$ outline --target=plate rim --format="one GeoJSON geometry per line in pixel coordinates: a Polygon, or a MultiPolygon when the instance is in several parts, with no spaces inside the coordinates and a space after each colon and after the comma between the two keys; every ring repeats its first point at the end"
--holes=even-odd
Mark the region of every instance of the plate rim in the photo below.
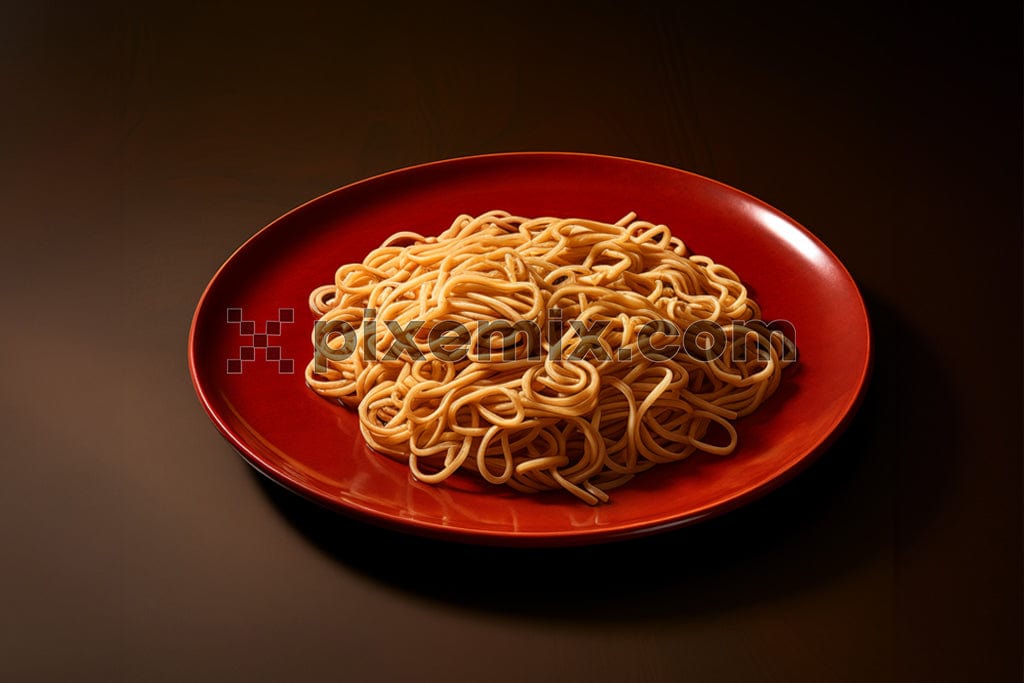
{"type": "Polygon", "coordinates": [[[217,429],[243,460],[266,478],[307,500],[333,511],[393,530],[439,539],[480,545],[525,546],[531,547],[585,545],[642,537],[692,525],[727,513],[749,504],[786,484],[805,470],[831,447],[852,421],[864,399],[874,364],[874,347],[871,324],[864,298],[855,280],[844,263],[821,239],[792,217],[755,196],[718,180],[665,164],[615,155],[565,151],[514,151],[458,156],[400,167],[360,179],[325,192],[296,206],[272,220],[243,241],[222,263],[207,282],[195,306],[189,327],[187,353],[189,374],[200,404],[217,429]],[[857,373],[857,387],[852,397],[842,409],[839,421],[799,460],[757,485],[738,492],[725,500],[674,516],[624,523],[609,527],[574,528],[554,531],[524,531],[447,526],[410,517],[391,516],[363,506],[356,501],[333,498],[306,486],[296,478],[271,466],[230,428],[213,405],[210,396],[212,389],[204,386],[200,376],[198,344],[200,318],[212,292],[224,274],[249,246],[275,227],[310,206],[365,185],[377,183],[394,176],[440,167],[502,158],[563,159],[572,158],[598,160],[652,167],[689,176],[699,182],[711,184],[738,195],[783,218],[829,257],[831,265],[836,266],[856,297],[865,346],[863,365],[857,373]]]}

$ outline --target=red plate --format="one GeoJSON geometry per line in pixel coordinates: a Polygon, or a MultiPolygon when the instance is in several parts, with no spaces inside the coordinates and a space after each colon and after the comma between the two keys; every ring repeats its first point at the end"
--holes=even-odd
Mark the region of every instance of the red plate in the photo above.
{"type": "Polygon", "coordinates": [[[190,372],[200,400],[220,431],[254,468],[298,494],[372,522],[445,539],[505,545],[583,544],[646,534],[686,525],[747,503],[791,478],[825,448],[849,420],[864,390],[870,359],[869,328],[864,303],[848,271],[818,239],[783,213],[740,191],[682,170],[628,159],[568,153],[514,153],[453,159],[394,171],[335,190],[286,214],[250,238],[217,272],[198,303],[189,339],[190,372]],[[614,492],[610,503],[590,508],[564,491],[529,496],[479,482],[470,474],[458,474],[437,487],[413,481],[405,465],[368,450],[360,435],[355,414],[314,394],[304,385],[303,370],[312,353],[310,337],[314,319],[307,306],[309,290],[330,281],[339,265],[358,260],[396,230],[438,234],[460,213],[476,214],[499,208],[519,215],[583,217],[613,222],[633,210],[643,219],[666,224],[693,249],[733,268],[752,290],[767,319],[787,319],[793,326],[801,357],[795,372],[787,371],[781,389],[759,411],[738,423],[740,446],[730,458],[696,455],[683,462],[655,467],[614,492]]]}

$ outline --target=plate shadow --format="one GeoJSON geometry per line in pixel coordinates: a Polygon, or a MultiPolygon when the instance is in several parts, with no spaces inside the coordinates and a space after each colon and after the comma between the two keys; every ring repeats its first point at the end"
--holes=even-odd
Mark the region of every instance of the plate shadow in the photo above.
{"type": "Polygon", "coordinates": [[[288,522],[320,551],[376,582],[427,600],[458,608],[583,623],[589,620],[678,620],[767,600],[829,581],[883,553],[892,553],[896,543],[908,544],[942,512],[957,471],[956,456],[961,438],[950,399],[949,383],[928,341],[883,301],[867,295],[875,352],[873,374],[862,405],[846,430],[816,462],[790,482],[748,506],[690,527],[642,538],[582,547],[535,549],[476,546],[424,538],[369,525],[307,501],[253,472],[266,496],[288,522]],[[909,431],[926,416],[942,429],[924,433],[909,431]],[[913,495],[912,513],[907,514],[904,497],[913,495]],[[907,488],[911,476],[913,488],[928,493],[918,496],[907,488]]]}

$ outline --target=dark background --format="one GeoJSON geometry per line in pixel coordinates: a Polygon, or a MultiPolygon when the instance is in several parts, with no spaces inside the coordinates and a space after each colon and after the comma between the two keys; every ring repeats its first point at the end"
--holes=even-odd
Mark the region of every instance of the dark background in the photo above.
{"type": "Polygon", "coordinates": [[[460,4],[97,4],[4,2],[0,24],[0,188],[5,306],[0,364],[3,416],[0,677],[6,680],[211,680],[1010,681],[1021,680],[1021,238],[1021,11],[1019,2],[944,9],[929,3],[864,4],[826,11],[811,3],[753,5],[579,3],[568,6],[460,4]],[[330,189],[385,170],[459,155],[518,150],[584,151],[634,157],[691,170],[746,190],[793,216],[828,243],[856,277],[870,309],[877,352],[874,377],[861,412],[840,441],[801,477],[751,507],[694,528],[621,544],[539,552],[462,547],[386,532],[326,513],[260,480],[217,434],[194,397],[184,360],[187,330],[196,301],[213,272],[243,240],[285,211],[330,189]]]}

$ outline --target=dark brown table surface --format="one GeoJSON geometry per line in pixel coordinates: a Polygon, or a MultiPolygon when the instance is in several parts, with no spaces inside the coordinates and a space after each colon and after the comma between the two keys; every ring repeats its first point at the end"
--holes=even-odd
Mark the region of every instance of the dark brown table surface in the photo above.
{"type": "Polygon", "coordinates": [[[1021,411],[1021,10],[1010,2],[953,11],[928,3],[852,3],[843,12],[813,3],[713,8],[693,3],[630,9],[623,3],[381,4],[93,3],[5,3],[0,22],[0,194],[7,321],[3,327],[3,528],[0,679],[11,681],[408,681],[1020,681],[1022,636],[1021,411]],[[287,210],[330,189],[385,170],[453,156],[517,150],[585,151],[638,158],[691,170],[736,186],[780,208],[817,234],[847,264],[868,302],[877,350],[874,378],[861,411],[846,434],[808,471],[767,498],[717,520],[647,539],[587,548],[535,551],[463,547],[386,532],[321,510],[258,478],[217,433],[195,398],[186,367],[186,334],[197,299],[218,266],[252,233],[287,210]]]}

